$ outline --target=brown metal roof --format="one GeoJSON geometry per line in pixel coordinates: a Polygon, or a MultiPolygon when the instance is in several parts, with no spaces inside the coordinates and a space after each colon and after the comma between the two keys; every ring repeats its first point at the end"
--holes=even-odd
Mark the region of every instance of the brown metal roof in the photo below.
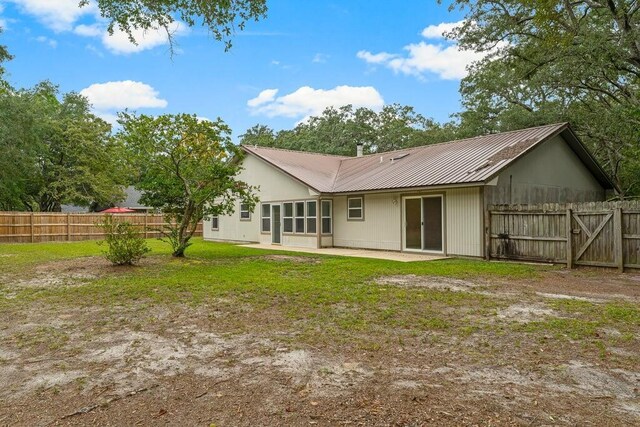
{"type": "Polygon", "coordinates": [[[242,146],[245,150],[259,157],[312,188],[323,193],[339,193],[447,185],[484,183],[536,145],[568,129],[568,124],[562,123],[515,131],[476,137],[472,138],[358,157],[335,156],[263,147],[242,146]]]}

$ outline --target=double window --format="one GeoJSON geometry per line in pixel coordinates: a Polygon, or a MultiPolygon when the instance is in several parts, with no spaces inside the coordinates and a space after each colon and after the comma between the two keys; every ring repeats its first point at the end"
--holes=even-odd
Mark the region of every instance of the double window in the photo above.
{"type": "Polygon", "coordinates": [[[261,211],[261,231],[263,232],[267,232],[267,233],[271,231],[271,205],[267,203],[268,204],[262,204],[261,211]]]}
{"type": "Polygon", "coordinates": [[[360,196],[356,196],[354,197],[347,197],[347,220],[364,220],[364,197],[360,196]]]}

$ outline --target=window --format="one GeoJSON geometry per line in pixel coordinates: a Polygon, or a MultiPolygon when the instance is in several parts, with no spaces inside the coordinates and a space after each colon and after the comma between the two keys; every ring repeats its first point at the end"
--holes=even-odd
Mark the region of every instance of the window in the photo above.
{"type": "Polygon", "coordinates": [[[249,205],[241,202],[240,207],[240,220],[243,221],[250,221],[251,219],[249,205]]]}
{"type": "Polygon", "coordinates": [[[321,206],[322,234],[332,234],[332,200],[321,200],[321,206]]]}
{"type": "Polygon", "coordinates": [[[215,231],[219,230],[219,216],[215,215],[216,216],[211,216],[211,228],[214,232],[215,231]]]}
{"type": "Polygon", "coordinates": [[[295,202],[295,233],[304,233],[305,229],[305,202],[295,202]]]}
{"type": "Polygon", "coordinates": [[[347,220],[364,220],[364,199],[361,195],[357,197],[350,197],[347,199],[348,209],[348,213],[347,220]]]}
{"type": "Polygon", "coordinates": [[[307,201],[306,232],[314,235],[317,231],[317,201],[307,201]]]}
{"type": "Polygon", "coordinates": [[[288,233],[293,233],[293,203],[289,202],[283,204],[283,232],[288,233]]]}
{"type": "Polygon", "coordinates": [[[264,232],[270,232],[271,230],[271,205],[269,204],[262,204],[261,213],[261,231],[264,232]]]}

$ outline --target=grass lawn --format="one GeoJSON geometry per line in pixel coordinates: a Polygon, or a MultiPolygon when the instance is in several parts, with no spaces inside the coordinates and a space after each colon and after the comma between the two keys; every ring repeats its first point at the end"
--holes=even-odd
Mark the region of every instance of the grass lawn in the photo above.
{"type": "Polygon", "coordinates": [[[223,425],[336,424],[370,425],[471,424],[615,424],[640,422],[640,352],[640,283],[634,275],[592,270],[567,271],[558,267],[455,259],[410,263],[259,250],[197,240],[187,251],[187,259],[171,259],[167,244],[152,240],[152,253],[137,267],[112,267],[100,256],[101,248],[94,242],[0,245],[0,377],[7,381],[0,393],[0,423],[29,425],[55,423],[223,425]]]}

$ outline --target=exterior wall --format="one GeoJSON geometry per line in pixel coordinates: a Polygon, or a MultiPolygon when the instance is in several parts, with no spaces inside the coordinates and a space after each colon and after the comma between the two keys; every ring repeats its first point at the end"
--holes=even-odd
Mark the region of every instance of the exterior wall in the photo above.
{"type": "MultiPolygon", "coordinates": [[[[295,180],[252,155],[247,155],[243,161],[243,169],[237,178],[251,185],[259,185],[258,196],[262,202],[286,200],[307,199],[313,196],[308,188],[295,180]]],[[[204,221],[203,227],[204,231],[203,235],[205,240],[220,240],[246,242],[258,242],[271,243],[270,235],[260,235],[260,205],[258,204],[251,216],[250,221],[240,221],[240,203],[237,201],[235,212],[231,216],[219,216],[219,227],[217,231],[211,230],[211,221],[204,221]]]]}
{"type": "Polygon", "coordinates": [[[483,210],[482,193],[480,187],[469,187],[467,188],[451,189],[446,191],[445,197],[446,237],[446,250],[448,255],[477,256],[479,257],[483,255],[483,210]]]}
{"type": "MultiPolygon", "coordinates": [[[[318,242],[317,235],[304,235],[284,234],[282,238],[282,246],[302,247],[307,248],[317,248],[318,242]]],[[[270,234],[266,236],[270,238],[270,234]]],[[[269,240],[269,244],[271,243],[269,240]]]]}
{"type": "Polygon", "coordinates": [[[347,196],[337,196],[333,198],[334,224],[333,245],[339,247],[362,248],[401,251],[401,214],[400,195],[396,193],[382,193],[380,194],[364,194],[364,220],[347,220],[347,196]]]}
{"type": "MultiPolygon", "coordinates": [[[[333,245],[339,247],[362,248],[401,251],[403,244],[403,207],[402,196],[409,195],[413,196],[433,194],[435,193],[381,193],[379,194],[364,194],[364,221],[347,221],[347,196],[334,196],[334,228],[333,245]]],[[[445,250],[448,255],[483,256],[483,212],[482,193],[479,186],[439,191],[438,194],[444,194],[445,215],[444,219],[445,235],[445,250]]]]}
{"type": "Polygon", "coordinates": [[[517,161],[499,175],[497,185],[493,186],[489,185],[485,188],[486,204],[521,204],[560,203],[594,201],[602,201],[605,197],[605,191],[588,169],[561,136],[556,136],[535,149],[517,161]]]}

